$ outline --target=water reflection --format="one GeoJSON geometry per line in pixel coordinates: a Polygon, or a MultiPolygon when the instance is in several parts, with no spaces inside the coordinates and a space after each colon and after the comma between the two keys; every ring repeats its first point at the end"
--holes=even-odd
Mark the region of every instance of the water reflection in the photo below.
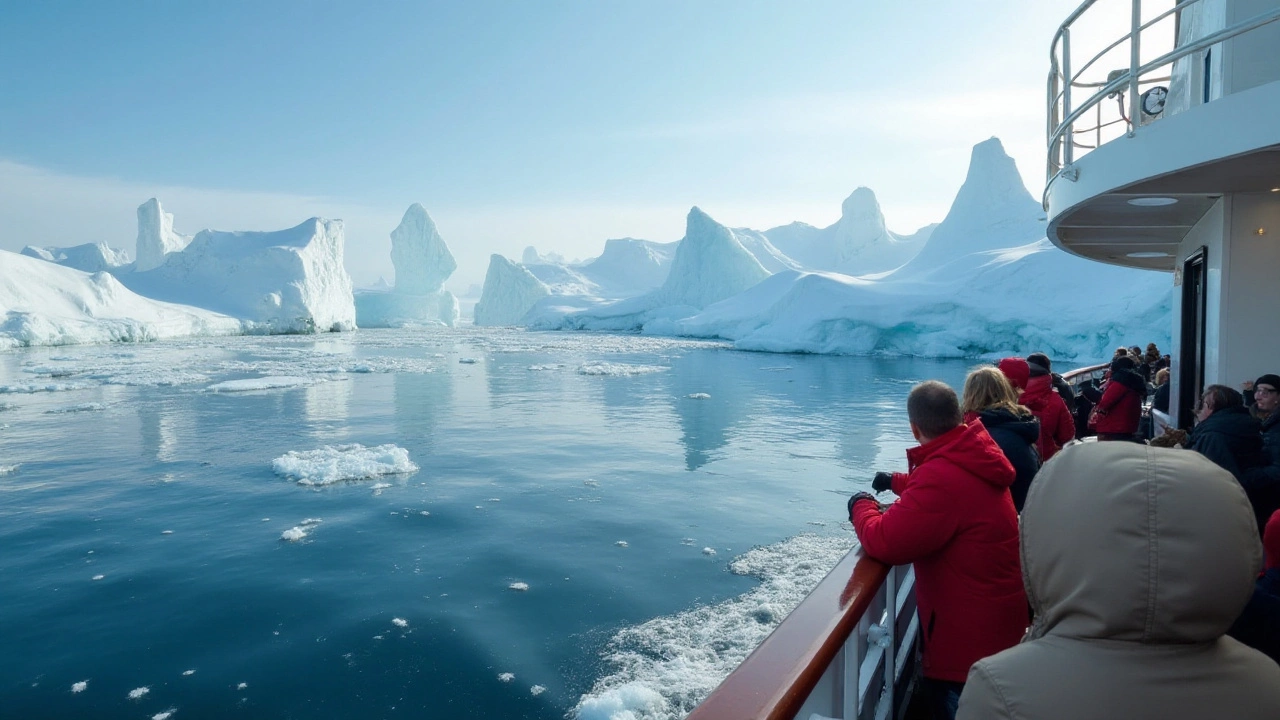
{"type": "Polygon", "coordinates": [[[311,426],[312,436],[324,441],[341,441],[348,437],[350,408],[353,383],[344,379],[333,381],[321,382],[305,388],[303,404],[305,416],[311,426]]]}
{"type": "Polygon", "coordinates": [[[398,435],[404,438],[414,438],[420,441],[428,452],[435,452],[438,429],[453,411],[455,387],[453,375],[447,371],[427,373],[398,373],[393,376],[395,422],[398,435]]]}
{"type": "Polygon", "coordinates": [[[696,470],[724,455],[723,450],[730,442],[734,428],[749,419],[757,402],[752,388],[744,386],[741,380],[743,366],[750,362],[751,356],[741,353],[725,351],[690,353],[672,360],[672,369],[667,376],[667,388],[681,428],[681,441],[685,449],[685,465],[688,470],[696,470]]]}

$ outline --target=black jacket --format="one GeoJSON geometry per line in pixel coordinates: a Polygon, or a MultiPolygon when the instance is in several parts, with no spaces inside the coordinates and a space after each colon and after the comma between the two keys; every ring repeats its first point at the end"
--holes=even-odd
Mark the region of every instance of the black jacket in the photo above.
{"type": "Polygon", "coordinates": [[[1054,388],[1067,406],[1069,412],[1074,415],[1076,408],[1076,395],[1070,383],[1066,382],[1064,378],[1058,373],[1051,373],[1052,383],[1054,388]]]}
{"type": "Polygon", "coordinates": [[[1280,411],[1275,411],[1261,423],[1262,461],[1259,466],[1243,471],[1240,480],[1254,508],[1260,531],[1265,525],[1271,514],[1280,508],[1280,411]]]}
{"type": "Polygon", "coordinates": [[[1155,390],[1152,406],[1155,409],[1167,414],[1169,413],[1170,390],[1171,382],[1166,382],[1155,390]]]}
{"type": "Polygon", "coordinates": [[[1254,593],[1250,601],[1240,616],[1228,631],[1230,636],[1266,654],[1280,664],[1280,568],[1272,568],[1256,581],[1254,593]]]}
{"type": "Polygon", "coordinates": [[[1016,478],[1010,489],[1016,509],[1021,512],[1031,483],[1040,466],[1040,460],[1036,447],[1040,432],[1040,421],[1032,415],[1017,415],[1006,409],[991,409],[978,412],[977,416],[1015,470],[1016,478]]]}
{"type": "Polygon", "coordinates": [[[1260,423],[1243,407],[1235,407],[1216,411],[1193,429],[1190,435],[1190,449],[1197,451],[1231,473],[1239,480],[1245,472],[1264,464],[1260,423]]]}

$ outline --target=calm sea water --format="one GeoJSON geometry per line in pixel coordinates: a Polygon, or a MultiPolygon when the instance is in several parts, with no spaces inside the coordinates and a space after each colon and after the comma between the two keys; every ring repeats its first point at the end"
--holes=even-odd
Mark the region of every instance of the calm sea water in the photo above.
{"type": "Polygon", "coordinates": [[[18,718],[277,718],[527,718],[602,717],[631,706],[640,717],[678,716],[744,652],[741,625],[774,623],[819,563],[818,576],[852,543],[843,501],[878,469],[902,467],[910,438],[903,405],[911,383],[932,377],[959,385],[969,363],[743,353],[710,343],[621,336],[465,330],[376,331],[317,337],[250,337],[28,350],[0,354],[0,500],[0,716],[18,718]],[[421,469],[414,473],[310,488],[274,474],[271,462],[286,453],[355,443],[400,446],[421,469]],[[289,375],[298,386],[248,392],[209,391],[219,381],[289,375]],[[307,537],[290,543],[281,534],[311,518],[307,537]],[[749,575],[728,571],[753,546],[761,549],[745,561],[749,575]]]}

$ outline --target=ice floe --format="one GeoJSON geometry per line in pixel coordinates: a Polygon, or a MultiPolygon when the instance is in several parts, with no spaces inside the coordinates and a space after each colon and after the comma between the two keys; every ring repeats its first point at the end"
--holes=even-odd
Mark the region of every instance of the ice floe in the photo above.
{"type": "Polygon", "coordinates": [[[96,402],[90,402],[80,404],[47,410],[45,414],[65,414],[72,413],[101,411],[106,409],[107,405],[96,402]]]}
{"type": "Polygon", "coordinates": [[[506,683],[510,683],[515,679],[515,675],[509,672],[500,673],[497,677],[499,681],[506,683]]]}
{"type": "Polygon", "coordinates": [[[396,626],[400,628],[404,628],[408,627],[409,623],[406,619],[397,617],[392,619],[392,623],[396,626]]]}
{"type": "Polygon", "coordinates": [[[359,444],[347,444],[335,446],[326,446],[310,451],[291,451],[273,461],[272,468],[277,475],[294,480],[302,485],[319,486],[345,481],[370,479],[385,475],[413,473],[420,468],[410,461],[406,450],[393,444],[385,444],[370,448],[359,444]]]}
{"type": "Polygon", "coordinates": [[[508,587],[514,591],[523,592],[528,591],[529,587],[528,583],[522,582],[511,582],[508,587]]]}
{"type": "Polygon", "coordinates": [[[307,537],[316,525],[320,524],[322,520],[318,518],[308,518],[298,525],[284,531],[280,539],[291,542],[297,542],[307,537]]]}
{"type": "Polygon", "coordinates": [[[689,399],[698,399],[700,400],[705,399],[709,399],[712,397],[707,393],[700,392],[696,393],[692,393],[687,396],[689,399]]]}
{"type": "Polygon", "coordinates": [[[265,377],[243,379],[220,382],[208,387],[207,390],[211,392],[246,392],[310,386],[320,381],[314,377],[292,376],[267,376],[265,377]]]}
{"type": "Polygon", "coordinates": [[[128,698],[132,700],[138,700],[145,696],[150,692],[150,688],[146,686],[140,687],[131,690],[128,694],[128,698]]]}
{"type": "Polygon", "coordinates": [[[540,685],[533,685],[530,689],[530,694],[535,697],[540,695],[547,690],[545,687],[540,685]]]}
{"type": "Polygon", "coordinates": [[[73,683],[71,690],[72,693],[78,693],[82,692],[86,690],[88,685],[88,680],[73,683]]]}
{"type": "Polygon", "coordinates": [[[580,365],[577,371],[579,375],[594,376],[620,376],[624,377],[665,371],[670,369],[666,366],[644,365],[638,365],[604,362],[591,362],[580,365]]]}
{"type": "Polygon", "coordinates": [[[176,712],[176,708],[170,708],[152,716],[151,720],[169,720],[176,712]]]}

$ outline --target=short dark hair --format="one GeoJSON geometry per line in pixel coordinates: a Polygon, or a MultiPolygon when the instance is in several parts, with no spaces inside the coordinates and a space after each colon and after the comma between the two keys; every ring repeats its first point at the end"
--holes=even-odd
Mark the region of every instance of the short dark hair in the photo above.
{"type": "Polygon", "coordinates": [[[909,419],[925,437],[936,438],[960,425],[962,421],[958,398],[954,390],[943,382],[932,380],[915,385],[909,395],[907,405],[909,419]]]}
{"type": "Polygon", "coordinates": [[[1215,412],[1226,409],[1244,406],[1243,395],[1230,386],[1215,384],[1206,387],[1202,395],[1202,404],[1204,399],[1211,399],[1215,412]]]}
{"type": "Polygon", "coordinates": [[[1038,352],[1028,355],[1026,359],[1028,363],[1032,363],[1040,365],[1046,370],[1051,370],[1051,362],[1048,356],[1043,353],[1038,352]]]}

